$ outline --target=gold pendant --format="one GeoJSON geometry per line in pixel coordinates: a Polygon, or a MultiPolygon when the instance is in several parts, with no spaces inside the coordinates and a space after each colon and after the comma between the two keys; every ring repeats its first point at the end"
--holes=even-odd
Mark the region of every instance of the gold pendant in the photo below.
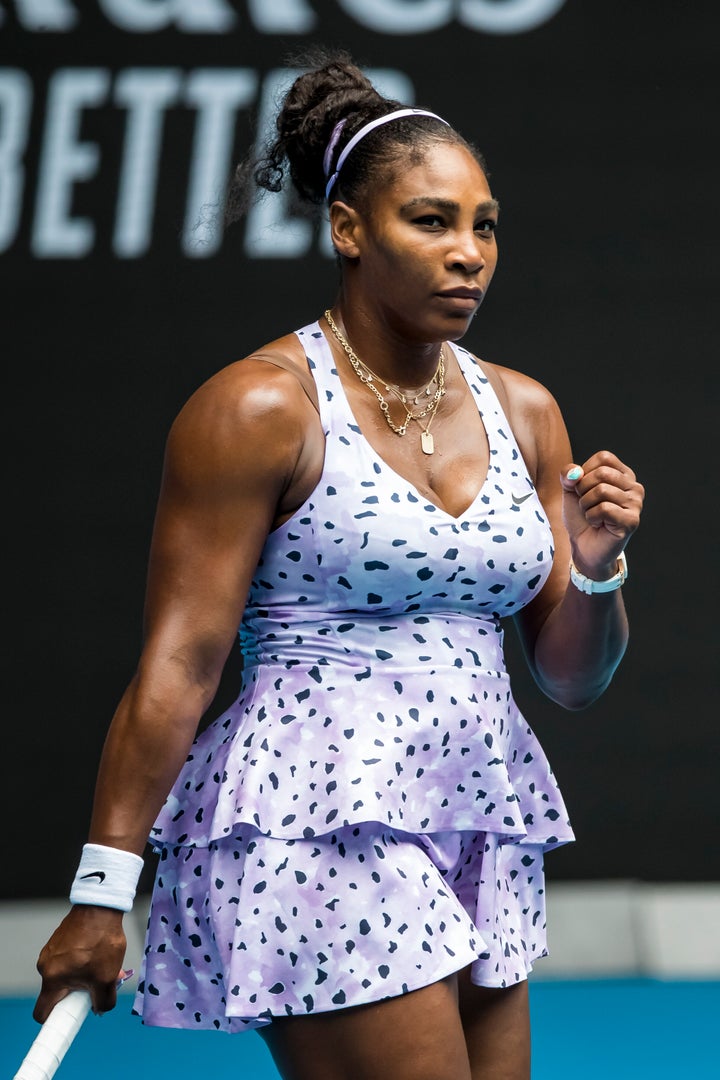
{"type": "Polygon", "coordinates": [[[424,430],[421,434],[421,447],[423,452],[427,455],[432,455],[434,452],[434,442],[433,435],[428,431],[424,430]]]}

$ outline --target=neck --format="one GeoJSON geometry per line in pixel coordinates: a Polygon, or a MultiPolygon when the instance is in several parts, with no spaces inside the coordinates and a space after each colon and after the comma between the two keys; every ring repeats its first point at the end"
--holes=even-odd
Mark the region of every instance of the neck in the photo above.
{"type": "Polygon", "coordinates": [[[333,320],[362,363],[367,365],[377,377],[411,394],[425,388],[436,374],[443,342],[414,342],[409,340],[380,318],[356,307],[350,308],[340,298],[330,309],[333,320]]]}

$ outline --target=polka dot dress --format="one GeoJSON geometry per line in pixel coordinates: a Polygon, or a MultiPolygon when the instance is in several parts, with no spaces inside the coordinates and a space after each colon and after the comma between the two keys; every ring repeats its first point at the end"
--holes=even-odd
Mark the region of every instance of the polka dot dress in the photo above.
{"type": "Polygon", "coordinates": [[[505,986],[524,978],[545,947],[543,851],[574,839],[562,799],[542,749],[513,701],[503,658],[501,619],[523,607],[541,588],[552,563],[552,536],[544,513],[497,398],[477,363],[463,349],[453,347],[482,417],[490,446],[489,474],[471,506],[457,519],[432,504],[389,467],[363,438],[349,407],[326,340],[316,323],[299,332],[318,388],[327,448],[323,474],[310,499],[268,539],[250,589],[241,631],[244,665],[243,691],[233,707],[200,735],[153,829],[151,840],[161,855],[148,929],[144,967],[134,1007],[147,1024],[239,1030],[269,1023],[273,1016],[303,1015],[401,995],[469,965],[479,985],[505,986]]]}

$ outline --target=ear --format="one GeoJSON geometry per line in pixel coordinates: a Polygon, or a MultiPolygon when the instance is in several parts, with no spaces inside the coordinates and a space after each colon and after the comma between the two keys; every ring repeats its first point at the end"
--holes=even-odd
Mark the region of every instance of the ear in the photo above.
{"type": "Polygon", "coordinates": [[[341,201],[334,201],[329,208],[329,218],[332,243],[339,255],[351,259],[357,259],[360,254],[360,238],[362,230],[362,222],[360,214],[347,204],[341,201]]]}

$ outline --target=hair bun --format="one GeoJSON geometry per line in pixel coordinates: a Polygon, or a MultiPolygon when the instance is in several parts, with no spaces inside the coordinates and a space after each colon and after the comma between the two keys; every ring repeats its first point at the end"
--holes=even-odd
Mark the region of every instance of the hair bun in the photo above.
{"type": "MultiPolygon", "coordinates": [[[[374,120],[404,107],[404,103],[383,97],[347,52],[317,49],[291,61],[292,66],[307,69],[293,81],[282,102],[276,120],[276,136],[259,159],[248,159],[237,168],[226,206],[226,222],[236,220],[246,209],[252,197],[251,184],[253,179],[259,188],[274,192],[281,191],[288,171],[295,190],[303,201],[317,205],[325,204],[327,179],[324,158],[337,124],[345,119],[342,132],[327,156],[328,171],[332,170],[342,149],[362,127],[374,120]]],[[[465,145],[482,162],[481,157],[450,127],[432,115],[401,118],[378,136],[374,131],[348,157],[335,193],[354,200],[358,206],[373,184],[388,178],[391,170],[421,160],[429,141],[440,139],[465,145]]]]}
{"type": "Polygon", "coordinates": [[[275,145],[289,164],[291,179],[301,196],[314,203],[324,202],[325,182],[323,157],[335,126],[342,119],[346,119],[348,134],[368,120],[384,113],[394,104],[381,96],[367,77],[346,53],[338,53],[298,77],[288,91],[276,121],[278,139],[275,145]]]}

